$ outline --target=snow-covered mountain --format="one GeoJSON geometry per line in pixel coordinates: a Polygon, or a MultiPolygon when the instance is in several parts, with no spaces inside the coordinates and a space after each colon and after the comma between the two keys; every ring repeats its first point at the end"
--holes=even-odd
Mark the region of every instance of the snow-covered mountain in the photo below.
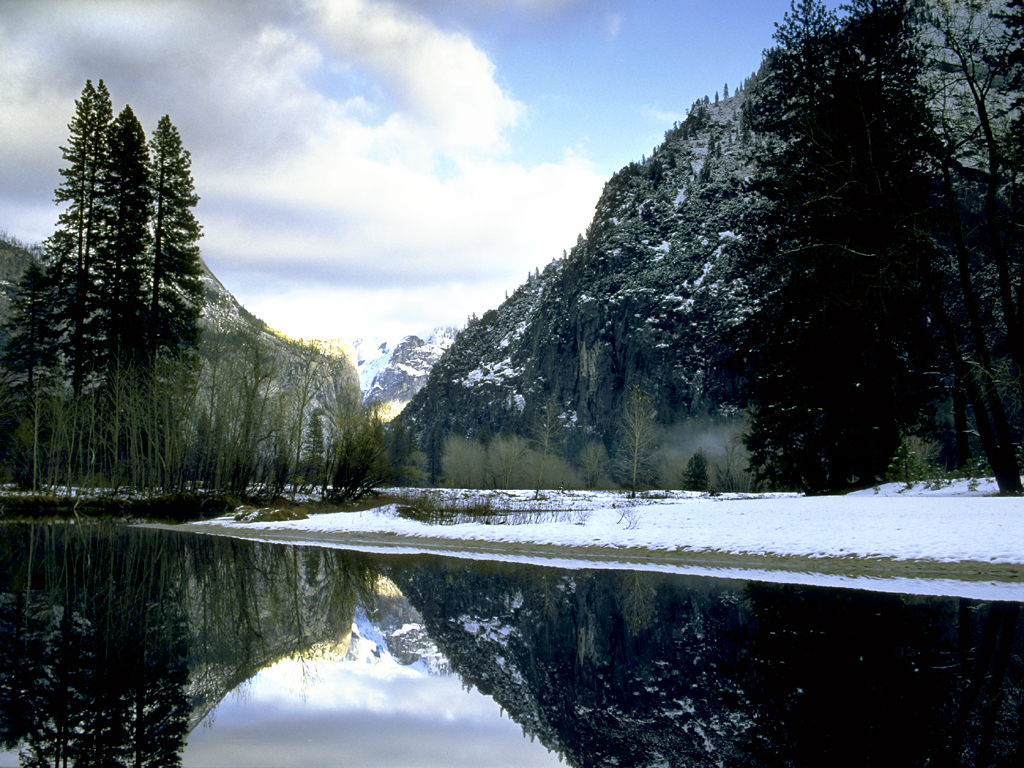
{"type": "Polygon", "coordinates": [[[421,620],[403,624],[399,627],[392,626],[385,620],[379,624],[367,616],[365,610],[361,607],[356,610],[348,650],[344,657],[345,662],[384,667],[405,667],[426,674],[450,674],[450,664],[430,638],[421,620]]]}
{"type": "Polygon", "coordinates": [[[744,119],[745,88],[715,103],[703,98],[692,106],[686,119],[672,127],[650,156],[624,167],[606,183],[590,226],[571,251],[536,272],[501,305],[470,321],[403,413],[421,439],[437,430],[446,435],[457,429],[471,436],[481,432],[520,431],[553,399],[568,426],[582,431],[581,438],[615,433],[624,401],[634,385],[648,393],[662,423],[729,416],[737,384],[718,362],[729,347],[728,332],[750,308],[743,281],[733,266],[742,242],[736,234],[749,205],[743,181],[751,173],[748,158],[756,142],[744,119]]]}
{"type": "Polygon", "coordinates": [[[433,366],[454,342],[458,331],[449,327],[438,327],[426,336],[426,340],[416,335],[406,336],[396,343],[392,340],[377,338],[366,340],[358,340],[354,343],[360,380],[364,401],[395,402],[404,405],[423,387],[433,366]]]}

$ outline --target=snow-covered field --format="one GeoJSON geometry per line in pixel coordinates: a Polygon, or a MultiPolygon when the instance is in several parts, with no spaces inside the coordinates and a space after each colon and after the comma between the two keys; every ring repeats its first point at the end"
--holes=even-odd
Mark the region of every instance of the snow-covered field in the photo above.
{"type": "Polygon", "coordinates": [[[531,491],[440,491],[448,498],[466,502],[488,498],[494,507],[510,511],[517,524],[466,522],[450,525],[430,525],[398,516],[396,503],[368,511],[316,514],[305,520],[265,523],[238,523],[227,517],[188,527],[206,532],[253,537],[263,540],[392,551],[438,551],[437,540],[451,543],[443,551],[454,556],[538,562],[569,567],[634,567],[728,577],[853,587],[889,591],[1024,600],[1024,523],[1024,499],[992,497],[996,486],[990,481],[969,484],[964,480],[935,489],[889,485],[844,496],[805,497],[793,494],[707,495],[682,492],[653,492],[632,500],[625,493],[573,491],[535,493],[531,491]],[[431,547],[417,545],[429,538],[431,547]]]}

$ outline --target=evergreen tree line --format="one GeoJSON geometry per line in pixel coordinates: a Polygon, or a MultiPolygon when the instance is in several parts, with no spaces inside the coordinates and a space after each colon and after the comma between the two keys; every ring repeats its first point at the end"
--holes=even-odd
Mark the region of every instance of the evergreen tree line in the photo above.
{"type": "Polygon", "coordinates": [[[759,481],[818,492],[876,481],[909,436],[933,438],[950,445],[949,461],[963,467],[982,455],[1004,492],[1022,492],[1017,452],[1022,426],[1024,351],[1024,277],[1019,240],[1024,143],[1020,109],[1022,2],[919,2],[908,0],[852,0],[841,18],[816,0],[798,0],[776,30],[776,42],[746,102],[744,120],[754,130],[752,200],[744,230],[745,257],[737,264],[755,308],[732,341],[748,380],[752,420],[746,443],[759,481]]]}
{"type": "MultiPolygon", "coordinates": [[[[95,86],[87,80],[70,123],[55,201],[61,207],[55,232],[44,243],[42,260],[28,265],[12,305],[9,341],[4,356],[18,445],[26,454],[21,479],[36,489],[42,481],[92,482],[99,476],[116,481],[129,463],[144,456],[153,482],[153,468],[164,467],[173,448],[174,416],[169,410],[182,369],[191,366],[199,339],[198,320],[203,300],[198,242],[202,231],[192,211],[198,202],[191,175],[191,159],[168,115],[161,118],[150,140],[129,105],[114,118],[110,95],[102,80],[95,86]],[[128,400],[144,392],[149,401],[146,409],[127,409],[128,400]]],[[[129,474],[139,481],[138,461],[129,474]]]]}
{"type": "Polygon", "coordinates": [[[203,300],[198,242],[202,231],[192,211],[198,202],[191,175],[191,159],[168,115],[161,118],[150,141],[129,105],[113,118],[110,96],[102,80],[96,87],[87,80],[69,127],[69,141],[61,150],[66,166],[59,171],[63,179],[55,194],[55,202],[63,205],[54,234],[44,242],[45,262],[29,267],[14,309],[14,337],[6,356],[9,368],[19,370],[26,391],[58,381],[78,395],[95,386],[120,365],[152,366],[159,356],[195,349],[198,339],[198,319],[203,300]]]}
{"type": "Polygon", "coordinates": [[[45,241],[41,259],[30,264],[19,284],[9,325],[11,338],[4,353],[6,442],[2,447],[15,480],[32,489],[67,487],[276,495],[286,489],[315,488],[326,498],[358,498],[387,477],[383,420],[377,411],[363,409],[352,365],[315,343],[297,343],[277,338],[255,319],[223,327],[211,321],[202,329],[199,322],[204,300],[198,242],[202,231],[192,211],[198,202],[191,174],[191,159],[169,117],[162,117],[149,141],[129,106],[114,119],[107,87],[88,81],[76,103],[55,202],[62,205],[55,233],[45,241]]]}

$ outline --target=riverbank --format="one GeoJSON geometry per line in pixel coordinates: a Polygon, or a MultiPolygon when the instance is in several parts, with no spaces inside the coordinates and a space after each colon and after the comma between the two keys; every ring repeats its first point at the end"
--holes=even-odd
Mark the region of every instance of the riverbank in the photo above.
{"type": "Polygon", "coordinates": [[[956,483],[937,488],[887,486],[844,496],[805,497],[792,494],[718,495],[677,492],[647,494],[634,499],[621,492],[435,491],[437,501],[455,508],[484,505],[495,512],[484,522],[459,521],[441,526],[410,518],[409,492],[396,492],[385,505],[360,511],[313,514],[302,520],[242,523],[229,516],[172,527],[199,533],[250,538],[270,542],[324,546],[396,553],[428,553],[467,558],[530,562],[572,568],[632,568],[813,585],[834,586],[916,594],[933,594],[1024,601],[1024,499],[993,497],[994,486],[984,481],[974,484],[956,483]]]}

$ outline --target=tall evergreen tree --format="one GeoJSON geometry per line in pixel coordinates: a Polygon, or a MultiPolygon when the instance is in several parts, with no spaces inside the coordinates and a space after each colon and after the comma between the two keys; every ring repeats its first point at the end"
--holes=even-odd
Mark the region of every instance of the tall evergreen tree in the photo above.
{"type": "Polygon", "coordinates": [[[4,352],[3,359],[5,370],[11,378],[14,389],[25,393],[27,398],[45,379],[55,376],[57,364],[50,312],[53,298],[53,287],[43,267],[37,262],[32,261],[19,281],[18,290],[12,302],[9,323],[11,338],[4,352]]]}
{"type": "Polygon", "coordinates": [[[27,444],[28,458],[24,480],[34,490],[39,488],[40,447],[44,399],[56,394],[59,389],[60,374],[50,313],[53,289],[45,271],[38,262],[32,261],[22,276],[12,304],[9,322],[11,337],[3,354],[3,363],[15,401],[16,419],[19,424],[18,433],[27,444]]]}
{"type": "Polygon", "coordinates": [[[779,26],[775,37],[783,47],[771,53],[769,74],[755,87],[750,115],[755,131],[766,136],[754,185],[759,201],[748,227],[748,281],[759,302],[740,343],[750,354],[754,415],[747,443],[761,479],[814,491],[839,489],[851,482],[874,482],[899,444],[900,433],[915,426],[927,401],[937,395],[924,374],[926,357],[936,345],[918,289],[917,261],[921,256],[921,220],[928,214],[931,183],[926,171],[929,141],[923,96],[917,82],[922,61],[903,0],[854,0],[843,24],[817,0],[802,0],[779,26]]]}
{"type": "Polygon", "coordinates": [[[104,236],[97,251],[96,276],[101,294],[101,334],[105,349],[107,365],[140,362],[145,352],[145,327],[149,309],[146,299],[148,293],[151,192],[149,184],[148,151],[143,129],[130,107],[126,106],[111,126],[109,134],[109,156],[103,184],[106,218],[104,236]]]}
{"type": "Polygon", "coordinates": [[[70,369],[71,383],[76,393],[81,391],[94,365],[97,342],[93,313],[98,301],[94,262],[106,219],[104,208],[103,179],[109,158],[108,135],[112,114],[110,95],[101,79],[96,88],[87,80],[81,96],[76,102],[76,112],[69,126],[70,135],[67,147],[61,148],[67,166],[59,170],[63,181],[55,192],[55,203],[68,205],[58,216],[57,231],[45,242],[51,278],[55,287],[52,307],[54,324],[60,331],[58,346],[70,369]]]}
{"type": "Polygon", "coordinates": [[[198,341],[197,322],[202,303],[201,266],[198,243],[202,230],[192,211],[198,202],[191,174],[191,154],[182,147],[179,133],[166,115],[160,119],[150,141],[150,174],[153,200],[151,305],[149,315],[148,344],[151,359],[163,350],[172,351],[194,347],[198,341]]]}

